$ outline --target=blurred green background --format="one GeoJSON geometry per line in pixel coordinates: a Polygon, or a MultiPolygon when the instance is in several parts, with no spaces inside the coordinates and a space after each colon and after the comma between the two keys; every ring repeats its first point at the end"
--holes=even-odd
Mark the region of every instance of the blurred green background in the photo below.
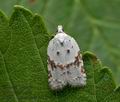
{"type": "Polygon", "coordinates": [[[101,59],[104,64],[104,65],[108,66],[112,69],[114,77],[116,81],[117,85],[119,85],[120,83],[120,0],[0,0],[0,9],[3,11],[10,17],[13,11],[13,6],[16,5],[22,5],[36,13],[40,13],[43,18],[48,30],[50,34],[54,34],[55,31],[58,24],[62,24],[64,26],[65,32],[72,35],[77,41],[80,45],[81,50],[84,51],[88,50],[93,52],[101,59]]]}

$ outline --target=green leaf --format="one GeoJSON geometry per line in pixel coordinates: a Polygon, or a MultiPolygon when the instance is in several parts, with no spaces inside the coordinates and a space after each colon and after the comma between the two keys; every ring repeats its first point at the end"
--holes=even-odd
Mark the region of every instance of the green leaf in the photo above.
{"type": "Polygon", "coordinates": [[[93,52],[97,54],[100,59],[101,59],[103,63],[111,67],[115,77],[118,84],[120,83],[120,53],[119,55],[120,49],[120,39],[119,41],[120,35],[120,5],[120,1],[118,0],[60,0],[62,1],[56,0],[49,0],[51,1],[47,1],[47,4],[45,8],[44,13],[45,20],[50,32],[54,32],[58,24],[62,24],[63,25],[66,32],[71,35],[76,39],[79,44],[81,49],[84,51],[88,50],[93,52]]]}
{"type": "Polygon", "coordinates": [[[13,12],[13,7],[14,5],[20,3],[17,1],[22,1],[20,0],[0,0],[0,9],[2,10],[9,15],[11,15],[12,10],[13,12]]]}
{"type": "MultiPolygon", "coordinates": [[[[93,54],[89,52],[84,52],[83,55],[84,64],[87,75],[87,84],[85,87],[81,88],[74,88],[68,87],[63,90],[64,91],[57,92],[53,92],[49,89],[47,80],[47,66],[46,61],[47,57],[46,52],[48,42],[50,38],[50,36],[47,32],[47,30],[42,20],[41,16],[32,14],[30,11],[20,6],[15,6],[15,8],[9,22],[8,33],[0,33],[0,37],[6,35],[6,34],[11,35],[10,39],[11,40],[7,42],[8,37],[4,37],[5,41],[2,43],[0,43],[1,52],[0,53],[0,101],[3,102],[58,102],[119,102],[120,100],[120,87],[116,88],[115,82],[114,82],[112,74],[109,68],[103,66],[98,58],[93,54]],[[4,49],[6,50],[2,50],[2,48],[4,49]],[[3,46],[6,45],[8,46],[3,46]]],[[[2,24],[7,21],[3,13],[1,13],[2,19],[4,18],[6,20],[0,20],[0,24],[2,24]]],[[[1,27],[0,25],[0,32],[4,32],[3,28],[7,29],[6,25],[2,25],[1,27]]],[[[0,39],[0,42],[2,42],[2,39],[0,39]]]]}
{"type": "Polygon", "coordinates": [[[106,102],[119,102],[120,100],[120,87],[117,88],[113,91],[115,92],[113,92],[109,95],[107,95],[109,96],[104,99],[106,102]]]}
{"type": "Polygon", "coordinates": [[[23,5],[27,7],[33,11],[38,13],[43,14],[46,24],[49,29],[49,32],[54,32],[56,31],[56,27],[59,23],[63,25],[66,32],[74,37],[80,45],[81,49],[84,51],[88,50],[93,52],[97,54],[100,59],[102,59],[103,63],[111,67],[115,77],[118,84],[120,83],[120,56],[119,51],[120,53],[120,44],[119,46],[120,40],[119,42],[120,34],[120,19],[119,21],[120,15],[120,1],[118,0],[60,0],[62,1],[56,0],[20,0],[19,4],[23,5]]]}
{"type": "Polygon", "coordinates": [[[56,31],[56,27],[59,23],[60,24],[64,25],[64,28],[67,33],[71,35],[77,40],[80,45],[81,49],[84,51],[88,50],[93,52],[97,54],[99,58],[103,61],[103,63],[111,67],[115,78],[117,83],[119,84],[120,82],[120,63],[120,53],[119,55],[120,49],[119,42],[120,34],[120,19],[119,21],[120,16],[120,12],[119,10],[120,6],[120,1],[118,0],[60,0],[62,1],[56,0],[1,0],[0,3],[0,9],[4,10],[6,13],[10,15],[12,10],[13,5],[18,4],[23,5],[28,8],[35,12],[42,14],[44,16],[45,22],[48,28],[49,28],[49,32],[54,32],[56,31]]]}
{"type": "Polygon", "coordinates": [[[26,19],[22,13],[21,12],[19,8],[16,8],[10,20],[10,25],[12,37],[11,39],[11,43],[8,50],[7,51],[4,56],[5,57],[6,65],[8,70],[9,76],[11,79],[12,84],[14,88],[14,89],[18,102],[32,102],[33,100],[37,100],[37,97],[41,96],[42,97],[41,93],[43,93],[42,91],[44,90],[44,91],[47,90],[47,73],[45,74],[43,70],[43,66],[42,61],[40,57],[38,49],[33,36],[32,31],[26,19]],[[43,90],[41,90],[41,89],[40,85],[43,84],[45,85],[42,88],[43,90]],[[43,78],[43,77],[46,79],[45,81],[43,78]]]}
{"type": "Polygon", "coordinates": [[[8,28],[9,27],[8,23],[8,19],[6,15],[1,11],[0,12],[0,49],[2,53],[5,53],[8,48],[10,42],[11,36],[10,32],[8,28]]]}
{"type": "Polygon", "coordinates": [[[5,60],[1,52],[0,53],[0,101],[3,102],[7,102],[9,99],[9,102],[18,102],[18,98],[17,100],[16,95],[14,89],[14,88],[10,79],[6,66],[5,60]]]}

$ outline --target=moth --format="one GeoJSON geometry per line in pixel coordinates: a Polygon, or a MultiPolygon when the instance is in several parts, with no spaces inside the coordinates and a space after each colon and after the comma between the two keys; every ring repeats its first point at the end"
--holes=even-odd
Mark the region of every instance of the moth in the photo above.
{"type": "Polygon", "coordinates": [[[80,49],[77,43],[74,39],[74,38],[70,36],[63,31],[63,29],[62,25],[58,25],[57,32],[53,39],[51,39],[48,45],[47,53],[48,57],[48,61],[47,59],[48,65],[48,81],[50,89],[55,90],[59,90],[63,89],[66,85],[69,85],[73,87],[78,87],[85,86],[86,84],[86,74],[84,68],[82,57],[81,52],[80,54],[80,49]]]}

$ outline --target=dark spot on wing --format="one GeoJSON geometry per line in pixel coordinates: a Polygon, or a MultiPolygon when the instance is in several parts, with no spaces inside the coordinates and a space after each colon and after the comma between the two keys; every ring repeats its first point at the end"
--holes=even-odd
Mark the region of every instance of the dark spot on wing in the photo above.
{"type": "Polygon", "coordinates": [[[71,74],[71,72],[69,71],[67,71],[67,74],[71,74]]]}
{"type": "Polygon", "coordinates": [[[58,55],[61,53],[58,51],[55,53],[58,55]]]}
{"type": "Polygon", "coordinates": [[[60,42],[60,43],[62,47],[64,43],[62,42],[60,42]]]}
{"type": "Polygon", "coordinates": [[[70,49],[67,49],[67,53],[70,53],[70,49]]]}
{"type": "Polygon", "coordinates": [[[65,72],[61,73],[64,75],[67,73],[65,72]]]}

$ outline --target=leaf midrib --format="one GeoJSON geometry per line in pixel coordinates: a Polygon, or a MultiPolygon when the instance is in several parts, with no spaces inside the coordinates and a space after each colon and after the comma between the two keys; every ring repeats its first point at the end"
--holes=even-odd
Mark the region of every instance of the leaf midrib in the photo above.
{"type": "Polygon", "coordinates": [[[93,81],[94,93],[95,101],[97,102],[96,92],[96,88],[95,79],[95,71],[94,73],[95,69],[94,71],[94,66],[91,60],[90,61],[90,57],[89,59],[93,69],[93,81]]]}

